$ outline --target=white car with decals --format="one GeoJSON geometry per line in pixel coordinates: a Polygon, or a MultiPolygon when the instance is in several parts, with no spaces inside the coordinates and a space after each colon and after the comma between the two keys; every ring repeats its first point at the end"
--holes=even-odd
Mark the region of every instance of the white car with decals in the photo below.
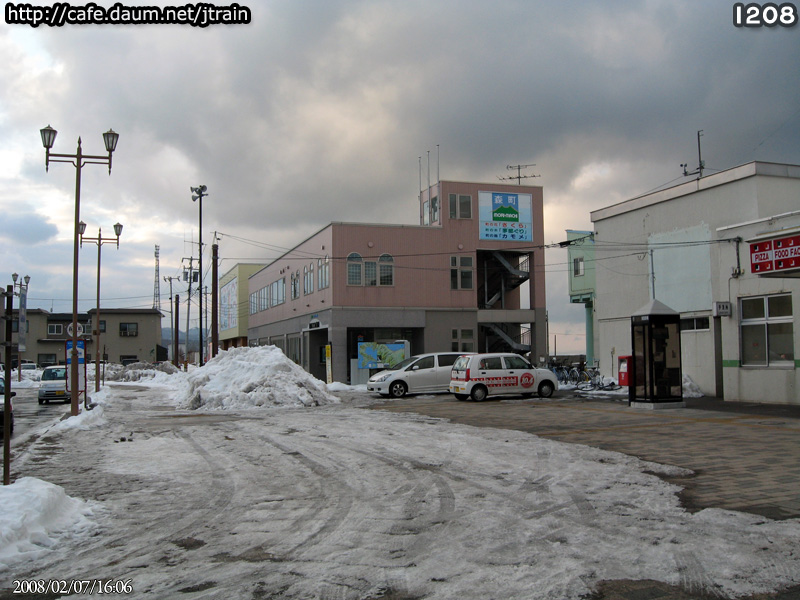
{"type": "Polygon", "coordinates": [[[449,390],[460,400],[472,399],[478,401],[483,400],[489,396],[513,394],[528,397],[536,393],[541,397],[550,397],[558,387],[557,378],[550,370],[535,368],[523,357],[512,353],[493,353],[491,354],[478,354],[460,357],[453,366],[449,390]]]}

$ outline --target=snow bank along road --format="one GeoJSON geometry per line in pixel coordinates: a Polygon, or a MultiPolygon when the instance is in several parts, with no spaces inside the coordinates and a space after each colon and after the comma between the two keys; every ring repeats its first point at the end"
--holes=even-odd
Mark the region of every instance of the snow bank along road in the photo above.
{"type": "Polygon", "coordinates": [[[55,547],[22,552],[0,567],[0,597],[10,597],[14,579],[80,579],[131,580],[131,598],[234,598],[405,599],[432,598],[563,599],[588,597],[602,580],[659,580],[709,598],[734,598],[800,584],[800,520],[771,521],[763,517],[713,509],[690,514],[678,506],[677,489],[654,475],[678,475],[675,469],[600,450],[541,439],[526,433],[466,427],[426,417],[362,410],[342,405],[303,409],[265,408],[251,410],[196,412],[175,410],[167,388],[112,386],[103,422],[87,430],[48,431],[19,451],[13,471],[63,486],[69,496],[89,501],[97,527],[89,534],[64,531],[55,547]]]}

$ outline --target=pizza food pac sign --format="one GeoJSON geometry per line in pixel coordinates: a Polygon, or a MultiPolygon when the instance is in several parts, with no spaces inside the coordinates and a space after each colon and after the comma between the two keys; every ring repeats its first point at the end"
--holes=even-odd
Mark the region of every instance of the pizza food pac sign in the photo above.
{"type": "Polygon", "coordinates": [[[800,235],[786,237],[750,243],[750,251],[751,273],[760,274],[792,270],[800,270],[800,235]]]}

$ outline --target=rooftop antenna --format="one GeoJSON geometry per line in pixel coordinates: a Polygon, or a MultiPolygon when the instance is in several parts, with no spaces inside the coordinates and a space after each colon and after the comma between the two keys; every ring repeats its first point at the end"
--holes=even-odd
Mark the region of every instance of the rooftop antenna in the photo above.
{"type": "Polygon", "coordinates": [[[695,171],[691,172],[687,172],[687,164],[685,163],[680,165],[683,169],[683,175],[685,176],[698,175],[698,179],[702,178],[705,165],[701,155],[701,144],[700,139],[702,136],[704,130],[698,130],[697,133],[698,157],[698,167],[695,171]]]}
{"type": "Polygon", "coordinates": [[[535,164],[520,164],[518,165],[507,165],[507,170],[517,170],[517,175],[513,176],[505,177],[498,177],[498,179],[502,181],[507,180],[512,180],[516,179],[518,181],[518,185],[521,185],[521,180],[523,179],[541,177],[541,175],[522,175],[521,172],[522,169],[535,166],[535,164]]]}

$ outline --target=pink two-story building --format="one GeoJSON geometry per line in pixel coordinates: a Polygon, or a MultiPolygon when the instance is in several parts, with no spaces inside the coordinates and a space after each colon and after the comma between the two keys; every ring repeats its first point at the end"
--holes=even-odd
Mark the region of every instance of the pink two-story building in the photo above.
{"type": "Polygon", "coordinates": [[[527,354],[536,362],[546,355],[545,294],[543,238],[543,203],[541,187],[441,181],[420,194],[420,225],[398,225],[331,223],[249,278],[250,302],[248,336],[250,346],[274,344],[316,377],[326,379],[326,346],[330,345],[332,380],[352,383],[365,382],[370,372],[359,359],[359,346],[367,342],[386,343],[407,340],[411,354],[441,351],[475,352],[509,350],[527,354]]]}

